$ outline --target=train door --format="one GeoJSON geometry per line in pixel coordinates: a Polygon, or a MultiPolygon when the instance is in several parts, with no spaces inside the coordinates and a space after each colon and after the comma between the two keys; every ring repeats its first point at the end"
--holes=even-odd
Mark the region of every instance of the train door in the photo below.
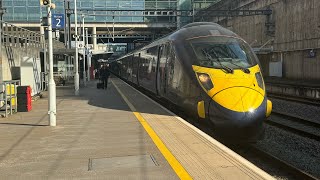
{"type": "Polygon", "coordinates": [[[135,84],[137,84],[137,80],[138,64],[138,60],[137,55],[139,54],[133,54],[132,57],[132,82],[135,84]]]}
{"type": "Polygon", "coordinates": [[[160,84],[161,86],[160,81],[160,70],[159,66],[160,62],[160,56],[162,49],[163,46],[161,44],[158,48],[157,64],[156,65],[156,93],[159,97],[160,93],[160,84]]]}
{"type": "Polygon", "coordinates": [[[158,95],[163,96],[165,96],[166,92],[166,72],[167,67],[166,64],[167,60],[168,52],[169,47],[168,44],[164,44],[159,47],[158,59],[157,70],[157,89],[158,95]]]}
{"type": "Polygon", "coordinates": [[[128,80],[128,76],[127,72],[128,68],[128,57],[125,57],[123,61],[123,70],[122,68],[123,72],[122,70],[123,76],[123,78],[126,80],[128,80]]]}
{"type": "Polygon", "coordinates": [[[127,71],[128,77],[128,81],[133,82],[133,67],[134,69],[133,64],[133,60],[134,56],[132,55],[128,57],[128,67],[127,71]]]}
{"type": "Polygon", "coordinates": [[[182,78],[182,67],[180,62],[177,58],[175,52],[175,51],[171,44],[168,44],[168,49],[167,53],[165,77],[166,83],[166,98],[170,100],[172,102],[176,104],[180,104],[181,102],[181,93],[178,91],[181,84],[182,78]]]}
{"type": "Polygon", "coordinates": [[[154,93],[156,93],[156,71],[158,50],[158,46],[154,46],[147,49],[145,49],[140,52],[141,54],[140,62],[139,67],[139,85],[148,90],[154,93]]]}
{"type": "Polygon", "coordinates": [[[139,70],[141,57],[141,53],[137,53],[139,54],[135,54],[136,58],[135,64],[136,62],[137,66],[137,85],[140,86],[139,80],[140,72],[139,70]]]}

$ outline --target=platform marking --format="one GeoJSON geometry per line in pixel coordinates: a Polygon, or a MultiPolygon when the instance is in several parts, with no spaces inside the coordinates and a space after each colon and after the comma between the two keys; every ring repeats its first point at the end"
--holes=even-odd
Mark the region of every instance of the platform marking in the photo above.
{"type": "Polygon", "coordinates": [[[188,179],[192,179],[190,175],[189,174],[180,163],[169,150],[157,135],[155,132],[147,122],[142,116],[130,102],[117,86],[116,87],[115,83],[111,80],[112,83],[131,110],[136,117],[149,135],[160,151],[165,158],[178,176],[181,179],[187,180],[188,179]]]}

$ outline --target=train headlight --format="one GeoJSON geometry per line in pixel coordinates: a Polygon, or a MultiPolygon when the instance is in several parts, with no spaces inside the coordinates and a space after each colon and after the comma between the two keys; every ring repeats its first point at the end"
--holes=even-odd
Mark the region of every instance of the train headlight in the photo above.
{"type": "Polygon", "coordinates": [[[264,88],[265,90],[264,85],[261,73],[259,72],[258,71],[255,75],[257,83],[260,88],[264,90],[264,88]]]}
{"type": "Polygon", "coordinates": [[[199,81],[206,90],[208,91],[213,88],[213,84],[211,80],[209,75],[204,73],[197,73],[197,74],[199,81]]]}

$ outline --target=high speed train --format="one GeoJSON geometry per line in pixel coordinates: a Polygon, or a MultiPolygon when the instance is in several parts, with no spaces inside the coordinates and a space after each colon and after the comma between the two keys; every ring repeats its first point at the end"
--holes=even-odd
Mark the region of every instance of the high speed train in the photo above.
{"type": "Polygon", "coordinates": [[[164,99],[190,115],[195,117],[200,121],[207,121],[213,131],[217,136],[227,140],[255,142],[264,133],[263,122],[270,114],[272,109],[272,103],[267,99],[264,81],[262,75],[258,59],[249,45],[240,37],[231,31],[217,24],[208,22],[198,22],[189,24],[167,36],[119,58],[111,64],[112,70],[123,79],[140,87],[148,91],[159,98],[164,99]]]}

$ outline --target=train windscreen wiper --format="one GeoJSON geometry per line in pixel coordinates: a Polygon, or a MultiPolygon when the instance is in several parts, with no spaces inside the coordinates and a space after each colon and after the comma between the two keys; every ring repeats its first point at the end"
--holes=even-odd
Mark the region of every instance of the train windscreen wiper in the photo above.
{"type": "Polygon", "coordinates": [[[217,58],[218,59],[213,58],[210,54],[203,49],[202,50],[203,52],[209,60],[213,60],[217,62],[227,73],[233,73],[233,69],[230,69],[232,68],[226,66],[222,64],[219,58],[215,52],[213,51],[215,50],[212,50],[215,55],[217,58]]]}
{"type": "MultiPolygon", "coordinates": [[[[249,74],[250,72],[251,71],[247,68],[245,68],[239,65],[232,62],[233,58],[227,58],[231,60],[230,61],[229,63],[240,68],[244,73],[249,74]]],[[[228,47],[230,48],[226,48],[230,51],[227,52],[231,52],[227,54],[230,54],[228,55],[232,56],[230,53],[232,53],[234,57],[237,57],[237,55],[232,48],[228,47]]]]}
{"type": "Polygon", "coordinates": [[[229,63],[240,68],[244,73],[249,74],[250,72],[251,71],[247,68],[245,68],[237,64],[232,62],[232,58],[227,58],[231,60],[230,61],[229,63]]]}

